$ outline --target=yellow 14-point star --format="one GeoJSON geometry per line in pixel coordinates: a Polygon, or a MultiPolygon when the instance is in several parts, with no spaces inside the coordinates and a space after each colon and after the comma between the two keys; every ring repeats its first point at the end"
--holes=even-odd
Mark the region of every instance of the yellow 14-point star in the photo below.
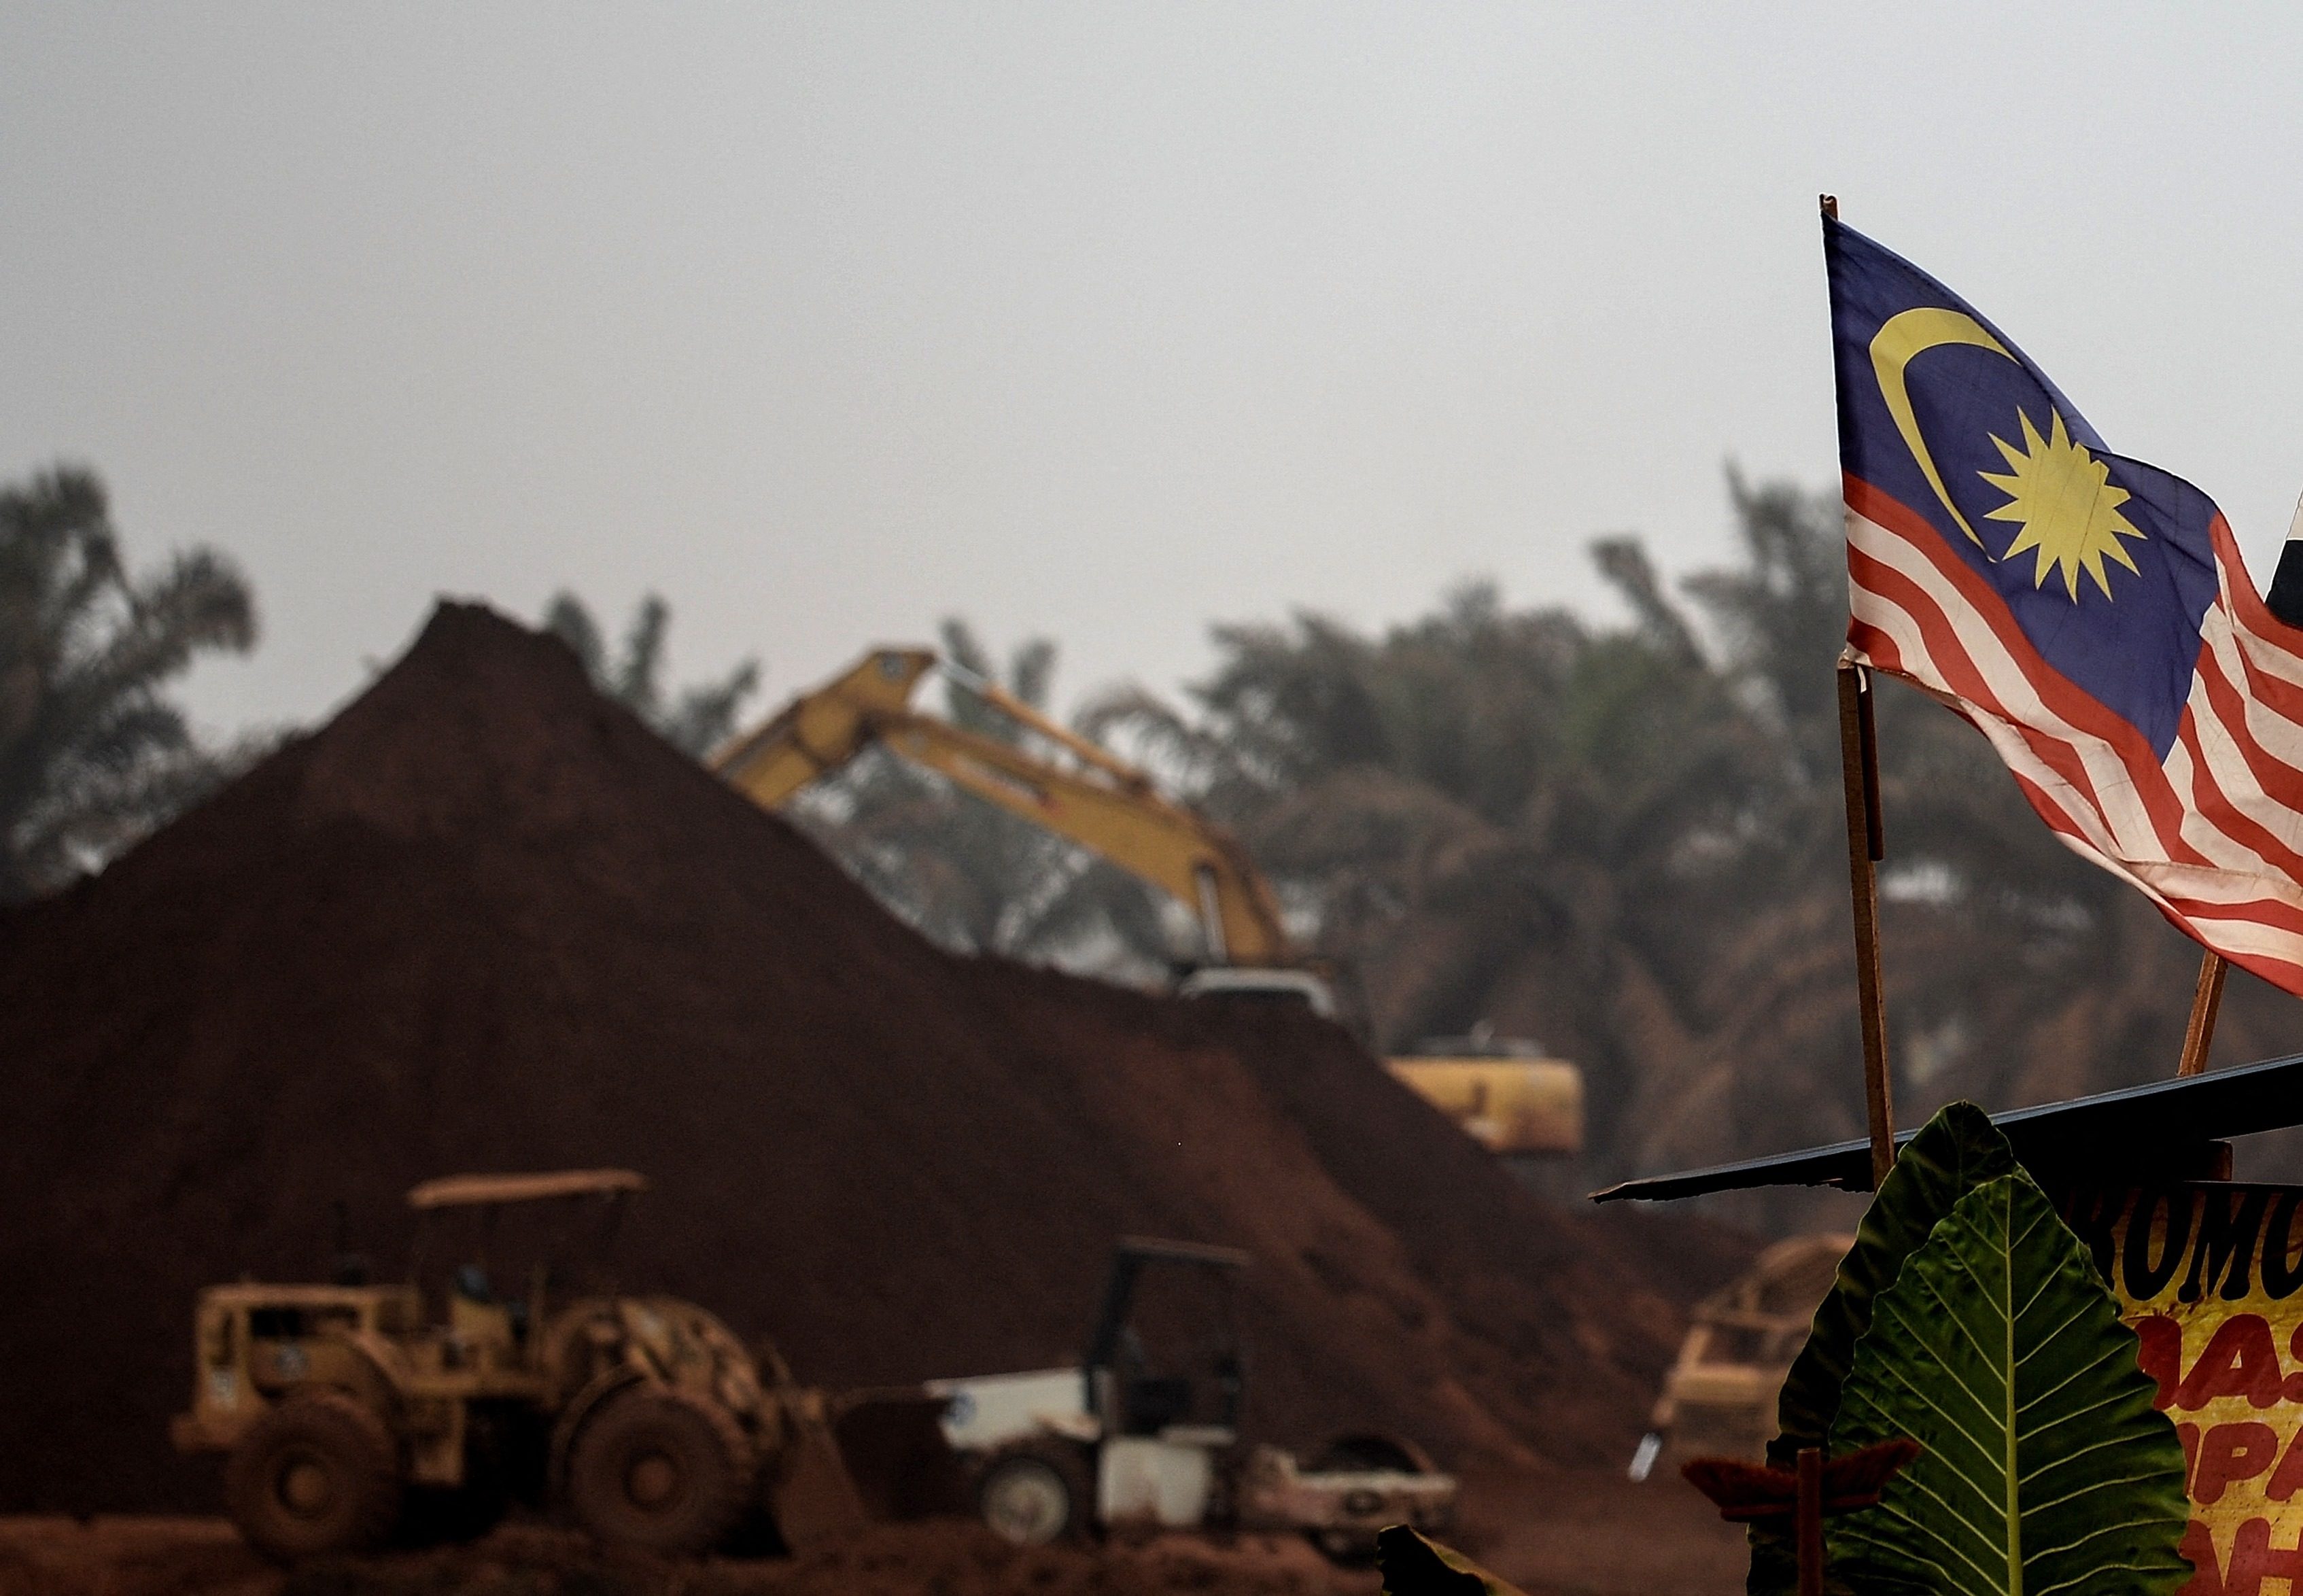
{"type": "Polygon", "coordinates": [[[2069,436],[2060,413],[2052,412],[2051,434],[2044,439],[2027,414],[2018,410],[2026,448],[2020,452],[1995,435],[1992,439],[2010,466],[2012,474],[1978,473],[1987,481],[2009,494],[2011,502],[1986,513],[1990,519],[2018,523],[2021,528],[2001,557],[2007,560],[2028,549],[2036,553],[2035,587],[2043,586],[2050,569],[2059,569],[2071,602],[2078,603],[2078,575],[2082,567],[2107,598],[2113,596],[2103,562],[2112,560],[2132,572],[2138,570],[2119,539],[2146,537],[2119,512],[2130,494],[2108,483],[2108,467],[2069,436]]]}

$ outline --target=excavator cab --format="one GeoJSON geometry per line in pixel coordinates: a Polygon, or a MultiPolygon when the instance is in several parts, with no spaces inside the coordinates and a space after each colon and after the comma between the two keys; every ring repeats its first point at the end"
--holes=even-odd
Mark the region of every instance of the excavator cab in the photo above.
{"type": "Polygon", "coordinates": [[[1205,1000],[1299,1007],[1322,1018],[1336,1018],[1338,1011],[1334,991],[1329,983],[1314,971],[1299,968],[1215,966],[1194,969],[1177,982],[1178,996],[1205,1000]]]}

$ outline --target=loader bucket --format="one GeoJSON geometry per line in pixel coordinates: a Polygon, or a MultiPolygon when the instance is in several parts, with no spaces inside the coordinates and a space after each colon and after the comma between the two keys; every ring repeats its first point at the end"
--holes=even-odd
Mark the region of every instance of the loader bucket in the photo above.
{"type": "Polygon", "coordinates": [[[786,1408],[787,1440],[773,1476],[767,1482],[767,1503],[785,1548],[795,1555],[861,1530],[869,1521],[866,1508],[849,1474],[820,1400],[812,1400],[786,1408]]]}
{"type": "Polygon", "coordinates": [[[965,1473],[941,1425],[949,1399],[916,1387],[875,1389],[850,1393],[835,1400],[833,1431],[850,1478],[869,1516],[875,1521],[900,1521],[973,1512],[965,1473]]]}

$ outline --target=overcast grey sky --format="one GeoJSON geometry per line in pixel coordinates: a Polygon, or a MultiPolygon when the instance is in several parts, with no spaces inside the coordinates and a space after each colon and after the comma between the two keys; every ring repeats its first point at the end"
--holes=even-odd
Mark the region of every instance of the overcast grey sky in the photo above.
{"type": "Polygon", "coordinates": [[[1312,607],[1367,626],[1410,616],[1464,575],[1494,575],[1514,602],[1599,600],[1582,549],[1597,533],[1636,529],[1675,572],[1727,553],[1722,461],[1826,485],[1835,470],[1815,193],[1837,191],[1848,220],[1944,277],[2027,348],[2118,449],[2192,477],[2220,501],[2265,582],[2303,477],[2303,32],[2293,6],[1396,5],[48,5],[0,4],[0,476],[67,456],[103,470],[134,556],[205,540],[236,553],[257,583],[266,638],[252,661],[203,669],[192,696],[212,725],[317,716],[405,640],[437,592],[480,595],[527,617],[564,584],[620,619],[648,587],[675,605],[675,670],[689,677],[757,654],[773,702],[875,641],[915,638],[957,611],[1002,643],[1041,630],[1063,646],[1063,697],[1130,676],[1166,688],[1207,664],[1206,624],[1312,607]]]}

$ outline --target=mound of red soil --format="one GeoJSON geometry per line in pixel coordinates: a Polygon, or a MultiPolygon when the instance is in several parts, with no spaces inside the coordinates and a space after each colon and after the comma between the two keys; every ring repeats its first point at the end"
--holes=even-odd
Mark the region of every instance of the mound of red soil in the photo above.
{"type": "Polygon", "coordinates": [[[454,1170],[628,1164],[654,1179],[619,1244],[626,1283],[687,1295],[780,1344],[803,1379],[838,1386],[1070,1362],[1116,1235],[1138,1232],[1236,1244],[1259,1259],[1244,1283],[1253,1429],[1294,1442],[1348,1424],[1402,1431],[1449,1457],[1619,1458],[1635,1435],[1689,1297],[1735,1262],[1658,1224],[1566,1213],[1530,1195],[1334,1027],[1304,1016],[1211,1009],[940,951],[888,916],[816,850],[594,693],[564,648],[478,608],[447,605],[402,660],[350,707],[88,883],[0,918],[0,1085],[9,1120],[0,1173],[0,1511],[206,1506],[214,1499],[164,1439],[192,1384],[188,1307],[198,1285],[237,1278],[314,1279],[340,1197],[369,1251],[396,1257],[412,1182],[454,1170]]]}

